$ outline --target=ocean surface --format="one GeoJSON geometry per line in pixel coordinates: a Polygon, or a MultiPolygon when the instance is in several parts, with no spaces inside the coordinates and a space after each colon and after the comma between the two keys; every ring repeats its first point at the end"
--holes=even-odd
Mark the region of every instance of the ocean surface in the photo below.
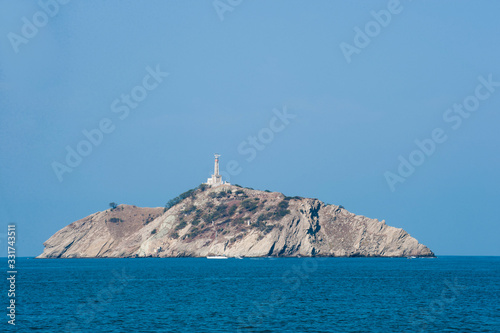
{"type": "MultiPolygon", "coordinates": [[[[19,258],[17,264],[15,329],[7,323],[6,309],[3,316],[2,331],[38,332],[500,332],[500,257],[450,257],[432,259],[380,258],[278,258],[209,260],[205,258],[83,259],[52,259],[42,260],[19,258]]],[[[8,283],[4,282],[3,298],[6,308],[8,283]]]]}

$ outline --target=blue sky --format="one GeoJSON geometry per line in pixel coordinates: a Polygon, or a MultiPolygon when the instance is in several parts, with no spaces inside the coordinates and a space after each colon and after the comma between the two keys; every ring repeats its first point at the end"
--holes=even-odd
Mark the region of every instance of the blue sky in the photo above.
{"type": "Polygon", "coordinates": [[[7,224],[16,223],[18,256],[35,256],[43,251],[42,243],[63,226],[97,211],[107,209],[110,201],[141,206],[163,206],[169,199],[205,181],[213,169],[213,152],[221,153],[221,171],[233,171],[230,181],[245,186],[322,199],[325,203],[340,204],[353,213],[384,220],[390,225],[403,228],[439,255],[500,255],[498,204],[500,197],[499,178],[500,42],[499,1],[401,1],[398,5],[390,1],[218,1],[219,14],[212,1],[70,1],[64,4],[47,1],[0,1],[0,219],[0,255],[5,255],[7,224]],[[86,153],[72,170],[57,177],[53,164],[66,165],[67,147],[86,153]],[[103,122],[109,133],[94,136],[97,145],[85,143],[84,130],[93,133],[103,122]],[[405,173],[400,157],[417,165],[405,173]],[[357,47],[357,51],[346,57],[341,46],[357,47]],[[436,129],[442,142],[428,143],[436,129]],[[465,104],[468,110],[453,111],[454,104],[465,104]],[[428,144],[419,149],[415,139],[428,144]],[[254,136],[257,148],[251,148],[254,136]]]}

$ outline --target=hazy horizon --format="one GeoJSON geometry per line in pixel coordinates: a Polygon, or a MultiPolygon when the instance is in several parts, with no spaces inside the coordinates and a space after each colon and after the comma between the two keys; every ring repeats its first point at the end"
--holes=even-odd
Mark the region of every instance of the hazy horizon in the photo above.
{"type": "Polygon", "coordinates": [[[342,205],[352,213],[386,221],[388,225],[403,229],[438,255],[500,256],[500,221],[496,212],[500,198],[499,154],[500,88],[499,2],[446,1],[434,2],[399,1],[316,2],[282,1],[243,1],[224,10],[209,2],[189,3],[178,1],[122,2],[70,1],[55,8],[42,5],[51,1],[1,2],[0,7],[0,135],[0,181],[1,195],[0,256],[6,256],[7,224],[17,224],[17,256],[32,257],[42,254],[44,242],[60,229],[95,212],[105,210],[110,202],[161,208],[170,199],[206,181],[213,171],[213,153],[221,154],[221,171],[232,184],[318,199],[329,204],[342,205]]]}

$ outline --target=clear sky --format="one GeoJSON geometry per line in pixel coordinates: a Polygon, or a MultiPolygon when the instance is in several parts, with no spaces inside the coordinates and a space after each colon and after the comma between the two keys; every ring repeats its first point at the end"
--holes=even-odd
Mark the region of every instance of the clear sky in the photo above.
{"type": "Polygon", "coordinates": [[[231,183],[319,199],[327,203],[342,205],[351,212],[386,221],[390,225],[403,228],[439,255],[500,255],[500,203],[499,149],[500,145],[500,1],[493,1],[334,1],[238,1],[61,1],[5,1],[0,1],[0,255],[5,256],[7,224],[16,223],[18,256],[34,256],[42,253],[44,241],[64,226],[95,212],[107,209],[110,201],[141,206],[163,206],[168,200],[206,180],[213,170],[213,152],[221,153],[221,171],[229,173],[231,183]]]}

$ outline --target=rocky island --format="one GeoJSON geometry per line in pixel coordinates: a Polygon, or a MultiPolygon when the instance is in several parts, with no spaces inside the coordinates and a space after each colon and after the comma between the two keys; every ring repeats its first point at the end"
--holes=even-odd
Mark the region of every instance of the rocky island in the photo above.
{"type": "Polygon", "coordinates": [[[289,197],[277,192],[261,191],[225,183],[214,186],[203,184],[182,194],[168,203],[166,207],[152,208],[143,208],[127,205],[120,205],[105,211],[98,212],[70,224],[57,232],[44,243],[45,249],[37,258],[90,258],[113,257],[203,257],[213,255],[232,257],[291,256],[382,257],[403,257],[407,256],[434,257],[433,252],[402,229],[386,225],[384,221],[380,221],[351,213],[341,206],[326,204],[317,199],[289,197]]]}

